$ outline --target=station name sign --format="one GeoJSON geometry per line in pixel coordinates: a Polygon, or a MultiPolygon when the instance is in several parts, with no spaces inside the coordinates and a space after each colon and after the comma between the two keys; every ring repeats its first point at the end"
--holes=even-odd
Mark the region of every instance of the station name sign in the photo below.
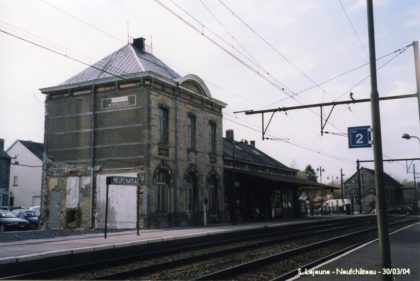
{"type": "Polygon", "coordinates": [[[106,178],[106,184],[109,185],[124,185],[133,186],[137,186],[139,182],[137,177],[129,177],[113,176],[109,176],[107,177],[106,178]]]}

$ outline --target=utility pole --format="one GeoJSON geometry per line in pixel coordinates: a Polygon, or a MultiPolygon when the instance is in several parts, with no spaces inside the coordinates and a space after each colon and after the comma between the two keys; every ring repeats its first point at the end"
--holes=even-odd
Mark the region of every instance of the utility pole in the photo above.
{"type": "Polygon", "coordinates": [[[326,171],[325,170],[321,165],[320,167],[316,169],[318,171],[320,175],[320,182],[322,185],[322,172],[326,171]]]}
{"type": "Polygon", "coordinates": [[[419,123],[420,121],[420,65],[419,48],[418,41],[414,41],[413,43],[413,47],[415,64],[415,74],[416,78],[417,94],[418,103],[419,117],[419,123]]]}
{"type": "MultiPolygon", "coordinates": [[[[368,35],[369,39],[370,76],[371,78],[371,106],[372,124],[373,142],[375,174],[375,184],[377,200],[377,204],[376,208],[378,229],[379,242],[381,255],[381,262],[382,268],[392,268],[388,228],[386,220],[387,219],[384,186],[383,155],[382,151],[381,128],[380,118],[379,95],[377,87],[375,39],[374,32],[374,22],[373,5],[372,0],[367,0],[368,35]]],[[[382,275],[382,280],[393,280],[392,275],[382,275]]]]}
{"type": "Polygon", "coordinates": [[[362,208],[361,201],[362,197],[361,190],[361,183],[360,176],[361,178],[360,171],[360,161],[358,160],[356,161],[357,165],[357,171],[358,187],[358,200],[359,210],[359,214],[363,213],[362,212],[362,208]]]}
{"type": "Polygon", "coordinates": [[[417,188],[416,175],[415,164],[413,164],[413,168],[414,184],[414,196],[415,200],[414,211],[417,215],[418,205],[417,188]]]}
{"type": "Polygon", "coordinates": [[[343,175],[344,177],[343,171],[344,170],[340,169],[341,185],[341,198],[344,203],[344,186],[343,175]]]}

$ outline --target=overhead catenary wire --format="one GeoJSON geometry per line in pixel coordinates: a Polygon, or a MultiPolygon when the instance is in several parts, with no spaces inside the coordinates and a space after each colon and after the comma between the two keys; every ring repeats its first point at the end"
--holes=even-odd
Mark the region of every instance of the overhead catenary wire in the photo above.
{"type": "MultiPolygon", "coordinates": [[[[327,154],[325,152],[321,152],[304,146],[290,140],[291,139],[280,138],[270,134],[267,134],[270,139],[273,140],[283,142],[288,144],[313,153],[324,156],[328,158],[340,161],[347,164],[354,165],[354,161],[347,160],[333,155],[327,154]]],[[[250,129],[254,131],[260,132],[260,130],[256,128],[246,125],[243,124],[231,119],[224,117],[222,118],[224,119],[231,122],[243,127],[250,129]]]]}
{"type": "MultiPolygon", "coordinates": [[[[359,44],[364,53],[366,58],[369,59],[369,56],[367,51],[364,45],[363,44],[361,39],[346,9],[341,0],[338,0],[340,6],[342,11],[346,18],[346,19],[358,41],[359,44]]],[[[352,91],[355,87],[364,82],[364,81],[370,77],[370,75],[369,75],[364,79],[363,79],[349,90],[347,93],[352,91]]],[[[396,107],[398,111],[400,111],[402,116],[409,122],[410,122],[408,118],[407,119],[402,108],[396,107]]],[[[397,149],[391,145],[388,141],[384,140],[385,143],[395,151],[399,151],[397,149]]],[[[379,75],[378,79],[383,87],[386,85],[379,75]]],[[[377,69],[378,70],[393,60],[396,56],[392,58],[391,58],[389,62],[387,62],[377,69]]],[[[398,55],[403,53],[411,44],[407,46],[402,50],[402,51],[398,53],[398,55]]],[[[354,115],[354,112],[351,113],[354,115]]],[[[343,95],[346,94],[345,92],[343,95]]],[[[341,97],[337,98],[338,99],[341,97]]]]}
{"type": "MultiPolygon", "coordinates": [[[[285,55],[281,52],[271,43],[261,35],[236,13],[228,6],[221,0],[219,0],[219,1],[223,7],[224,7],[253,33],[259,38],[277,54],[282,58],[294,68],[302,75],[308,80],[314,84],[315,84],[315,87],[319,87],[320,89],[324,91],[320,84],[315,81],[299,67],[295,64],[285,55]]],[[[299,95],[299,93],[295,93],[295,95],[299,95]]]]}
{"type": "MultiPolygon", "coordinates": [[[[318,152],[313,151],[313,152],[318,153],[318,152]]],[[[68,57],[67,54],[66,57],[68,57]]],[[[89,64],[89,66],[90,66],[90,65],[89,64]]],[[[111,75],[112,75],[112,74],[111,73],[111,75]]]]}
{"type": "MultiPolygon", "coordinates": [[[[295,98],[297,94],[286,87],[286,86],[274,78],[276,80],[274,81],[269,78],[273,78],[269,73],[265,73],[268,77],[264,75],[259,71],[249,64],[245,62],[233,53],[227,49],[218,42],[209,36],[202,30],[195,26],[177,13],[172,9],[168,6],[164,4],[159,0],[155,0],[156,4],[157,3],[173,15],[195,31],[203,36],[212,43],[224,51],[236,60],[242,64],[250,70],[262,78],[281,91],[287,95],[291,98],[295,98]],[[280,85],[275,82],[281,83],[280,85]]],[[[318,112],[316,112],[311,109],[308,110],[317,116],[320,116],[318,112]]],[[[339,130],[343,130],[344,129],[339,129],[337,125],[331,123],[331,125],[335,127],[339,130]]],[[[303,101],[295,100],[302,104],[303,101]]]]}
{"type": "MultiPolygon", "coordinates": [[[[352,68],[346,71],[340,73],[332,77],[319,82],[320,85],[323,85],[333,81],[344,76],[368,66],[369,62],[360,65],[352,68]]],[[[397,54],[393,59],[397,56],[403,53],[408,48],[412,46],[412,43],[402,47],[390,52],[377,58],[378,62],[385,58],[394,54],[397,54]]],[[[288,99],[289,98],[282,98],[264,106],[265,107],[269,107],[282,102],[288,99]]],[[[315,88],[317,86],[312,86],[297,92],[297,94],[301,94],[302,93],[307,92],[315,88]]],[[[390,62],[386,62],[381,68],[387,64],[390,62]]],[[[346,94],[350,93],[346,90],[346,94]]],[[[355,87],[353,85],[352,89],[355,87]]],[[[370,76],[371,75],[367,76],[369,78],[370,76]]],[[[342,97],[341,95],[339,98],[342,97]]],[[[365,79],[367,78],[362,78],[365,79]]]]}
{"type": "Polygon", "coordinates": [[[95,66],[85,62],[79,59],[48,47],[44,46],[43,45],[30,40],[17,35],[7,31],[0,29],[0,32],[25,42],[33,45],[40,48],[56,54],[85,65],[96,69],[123,80],[127,80],[125,78],[121,76],[101,68],[95,66]]]}
{"type": "Polygon", "coordinates": [[[79,59],[83,61],[87,64],[91,65],[95,64],[99,68],[106,67],[108,71],[112,71],[115,74],[122,75],[127,73],[121,69],[115,66],[109,65],[102,65],[100,61],[77,51],[58,43],[45,38],[38,35],[6,22],[0,21],[0,26],[2,25],[7,31],[17,36],[24,37],[28,40],[30,40],[34,42],[54,50],[66,56],[71,56],[70,54],[76,55],[79,59]]]}
{"type": "MultiPolygon", "coordinates": [[[[283,83],[274,78],[270,73],[264,73],[255,68],[250,64],[246,62],[240,58],[232,52],[226,48],[220,43],[205,33],[204,30],[201,30],[196,26],[181,16],[168,6],[163,3],[159,0],[154,1],[170,13],[183,22],[188,26],[208,40],[213,44],[225,52],[230,56],[260,77],[279,90],[287,95],[291,97],[294,95],[294,92],[291,90],[283,83]]],[[[237,52],[239,51],[235,48],[234,48],[237,52]]]]}
{"type": "Polygon", "coordinates": [[[233,34],[233,33],[228,30],[217,16],[211,10],[207,4],[202,0],[200,0],[200,2],[202,5],[215,20],[222,28],[231,38],[231,39],[235,41],[236,43],[256,65],[258,67],[262,66],[261,65],[253,55],[246,49],[244,45],[239,42],[233,34]]]}
{"type": "Polygon", "coordinates": [[[126,42],[122,40],[116,36],[115,36],[104,30],[99,28],[88,22],[56,6],[45,0],[38,0],[40,1],[46,5],[47,5],[52,8],[59,11],[64,14],[84,24],[101,33],[104,34],[113,39],[120,42],[124,43],[126,42]]]}

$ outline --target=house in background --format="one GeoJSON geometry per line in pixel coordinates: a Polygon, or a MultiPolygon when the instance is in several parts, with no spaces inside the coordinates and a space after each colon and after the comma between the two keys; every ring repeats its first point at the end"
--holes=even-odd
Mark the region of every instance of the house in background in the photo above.
{"type": "Polygon", "coordinates": [[[213,98],[202,79],[192,74],[181,76],[148,51],[144,38],[138,38],[58,86],[40,89],[46,96],[45,136],[46,166],[46,183],[43,187],[42,214],[48,228],[80,227],[85,228],[105,228],[106,178],[110,176],[139,177],[141,181],[140,187],[111,185],[109,189],[108,228],[135,228],[137,216],[141,227],[162,227],[203,224],[205,204],[212,207],[208,209],[214,222],[220,222],[224,219],[222,139],[222,108],[227,105],[213,98]]]}
{"type": "Polygon", "coordinates": [[[42,170],[42,162],[43,144],[37,142],[18,140],[16,140],[6,151],[11,158],[10,175],[9,185],[10,199],[9,197],[10,206],[22,206],[26,207],[35,206],[39,206],[41,202],[42,170]]]}
{"type": "Polygon", "coordinates": [[[9,204],[9,186],[10,168],[11,157],[4,151],[4,139],[0,139],[0,206],[8,206],[9,204]]]}
{"type": "MultiPolygon", "coordinates": [[[[345,198],[352,199],[352,202],[356,211],[359,207],[359,197],[363,213],[368,213],[375,208],[376,198],[376,194],[374,174],[374,170],[362,167],[359,171],[359,176],[357,172],[351,176],[348,180],[344,182],[345,198]]],[[[403,194],[402,185],[396,180],[384,172],[384,179],[386,199],[386,203],[387,207],[399,205],[403,203],[403,194]]]]}

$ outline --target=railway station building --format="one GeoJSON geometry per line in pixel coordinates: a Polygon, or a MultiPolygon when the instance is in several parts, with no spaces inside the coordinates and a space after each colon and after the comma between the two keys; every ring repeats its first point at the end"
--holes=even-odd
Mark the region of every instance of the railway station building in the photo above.
{"type": "Polygon", "coordinates": [[[108,228],[135,228],[138,217],[141,227],[148,228],[203,224],[203,213],[206,209],[211,223],[225,220],[224,207],[223,163],[222,154],[222,109],[227,105],[212,97],[205,83],[196,75],[181,76],[148,51],[144,38],[138,38],[57,86],[40,89],[46,96],[45,109],[45,150],[43,159],[44,169],[42,195],[42,214],[46,228],[104,228],[104,220],[106,197],[106,178],[110,176],[137,177],[141,183],[139,187],[113,185],[109,186],[108,228]]]}
{"type": "Polygon", "coordinates": [[[191,74],[181,76],[148,51],[144,38],[138,38],[59,85],[40,89],[46,95],[45,110],[45,126],[41,209],[44,227],[53,229],[64,228],[104,228],[106,209],[108,214],[107,228],[114,229],[146,228],[199,225],[223,222],[297,217],[306,212],[298,198],[305,189],[330,189],[331,187],[296,177],[297,170],[291,169],[256,148],[254,142],[238,142],[234,140],[232,130],[225,139],[222,130],[222,110],[227,104],[212,97],[209,90],[201,78],[191,74]],[[108,185],[107,177],[137,178],[139,185],[108,185]]]}
{"type": "Polygon", "coordinates": [[[311,203],[310,198],[302,200],[302,195],[317,190],[329,190],[333,191],[336,187],[327,185],[320,183],[297,177],[298,170],[288,167],[257,148],[255,141],[235,141],[233,130],[227,130],[223,143],[224,173],[224,182],[226,203],[228,220],[233,222],[263,220],[296,218],[310,214],[311,203]]]}

